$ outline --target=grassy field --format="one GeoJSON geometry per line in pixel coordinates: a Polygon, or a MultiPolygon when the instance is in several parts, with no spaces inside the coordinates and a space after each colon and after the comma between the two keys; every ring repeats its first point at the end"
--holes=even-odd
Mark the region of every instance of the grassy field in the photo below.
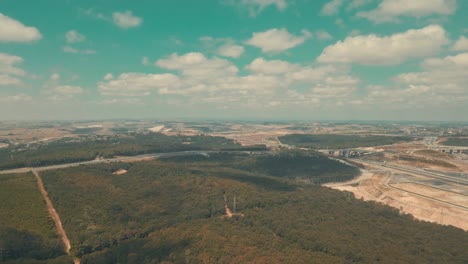
{"type": "Polygon", "coordinates": [[[62,245],[62,243],[55,231],[55,227],[53,222],[49,217],[45,203],[40,193],[35,179],[32,173],[26,174],[0,175],[0,253],[0,261],[12,261],[16,259],[27,259],[31,262],[35,259],[53,258],[65,254],[62,245]]]}

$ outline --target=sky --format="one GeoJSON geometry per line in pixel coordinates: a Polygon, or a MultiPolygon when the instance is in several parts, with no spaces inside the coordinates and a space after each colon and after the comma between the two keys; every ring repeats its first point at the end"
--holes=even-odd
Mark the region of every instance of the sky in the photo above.
{"type": "Polygon", "coordinates": [[[468,1],[462,0],[173,0],[112,0],[0,0],[0,120],[134,119],[299,120],[379,120],[468,121],[468,1]]]}

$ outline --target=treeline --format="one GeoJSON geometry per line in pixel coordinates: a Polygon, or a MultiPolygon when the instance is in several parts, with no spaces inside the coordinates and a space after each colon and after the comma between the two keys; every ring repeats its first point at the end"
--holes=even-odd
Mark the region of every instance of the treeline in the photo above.
{"type": "Polygon", "coordinates": [[[449,146],[468,146],[468,137],[449,137],[449,138],[441,143],[442,145],[449,146]]]}
{"type": "Polygon", "coordinates": [[[401,142],[406,142],[413,141],[415,138],[400,136],[382,136],[368,135],[364,136],[354,135],[338,135],[326,134],[322,135],[308,134],[291,134],[277,138],[284,144],[298,147],[316,149],[340,149],[362,147],[369,147],[376,146],[393,144],[401,142]]]}
{"type": "Polygon", "coordinates": [[[292,179],[310,179],[312,183],[320,184],[330,182],[349,181],[361,173],[358,168],[330,159],[322,154],[314,151],[294,150],[283,150],[276,153],[267,153],[251,155],[238,153],[218,153],[207,156],[199,155],[188,155],[173,157],[163,157],[161,160],[170,162],[185,163],[185,166],[192,165],[200,165],[204,164],[214,166],[223,166],[250,172],[257,174],[292,179]]]}
{"type": "Polygon", "coordinates": [[[0,149],[0,169],[43,166],[82,161],[92,160],[98,157],[109,158],[118,155],[136,155],[161,152],[167,152],[197,150],[244,150],[248,151],[267,150],[264,145],[244,147],[238,144],[232,140],[220,137],[202,136],[167,136],[162,134],[152,133],[147,134],[135,134],[123,136],[93,136],[77,139],[66,139],[55,141],[45,145],[39,145],[35,147],[28,147],[24,145],[15,146],[10,148],[0,149]]]}

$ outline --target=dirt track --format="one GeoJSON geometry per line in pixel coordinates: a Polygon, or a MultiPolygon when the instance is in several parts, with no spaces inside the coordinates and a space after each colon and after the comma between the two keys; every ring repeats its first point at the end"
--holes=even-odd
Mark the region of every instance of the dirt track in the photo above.
{"type": "MultiPolygon", "coordinates": [[[[47,192],[44,187],[43,182],[38,172],[37,171],[33,171],[34,174],[36,178],[38,185],[38,187],[43,197],[46,202],[47,208],[50,216],[53,220],[55,224],[57,232],[61,238],[62,241],[65,247],[66,253],[70,255],[71,244],[62,225],[60,218],[53,205],[49,197],[47,192]]],[[[81,262],[77,259],[73,259],[75,264],[79,264],[81,262]]]]}

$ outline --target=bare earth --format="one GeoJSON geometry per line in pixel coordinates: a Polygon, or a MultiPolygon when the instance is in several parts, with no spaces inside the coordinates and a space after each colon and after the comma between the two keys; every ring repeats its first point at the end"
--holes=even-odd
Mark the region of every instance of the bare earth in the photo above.
{"type": "Polygon", "coordinates": [[[351,192],[359,199],[376,201],[393,207],[398,209],[403,213],[410,214],[417,219],[436,223],[444,225],[451,225],[468,231],[468,195],[461,193],[456,193],[457,189],[453,188],[454,192],[414,183],[394,183],[389,173],[381,170],[373,170],[371,171],[364,171],[360,177],[351,181],[342,183],[325,184],[324,186],[343,191],[347,191],[351,192]]]}

